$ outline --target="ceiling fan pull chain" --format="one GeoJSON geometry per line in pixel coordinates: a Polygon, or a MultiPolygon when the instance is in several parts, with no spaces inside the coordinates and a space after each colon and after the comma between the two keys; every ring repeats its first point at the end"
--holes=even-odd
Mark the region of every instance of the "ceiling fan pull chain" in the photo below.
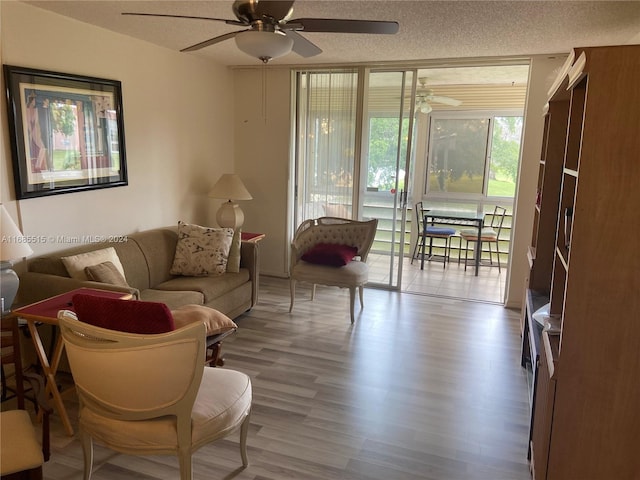
{"type": "Polygon", "coordinates": [[[262,115],[265,126],[267,123],[267,77],[266,64],[263,63],[262,68],[262,115]]]}

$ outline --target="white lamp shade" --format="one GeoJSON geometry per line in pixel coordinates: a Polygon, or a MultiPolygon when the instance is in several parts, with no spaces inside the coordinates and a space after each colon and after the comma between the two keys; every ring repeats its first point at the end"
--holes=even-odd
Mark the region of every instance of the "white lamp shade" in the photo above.
{"type": "Polygon", "coordinates": [[[270,59],[281,57],[291,52],[294,43],[292,39],[284,34],[277,32],[250,30],[238,33],[235,37],[235,41],[238,48],[249,55],[259,59],[266,63],[270,59]]]}
{"type": "Polygon", "coordinates": [[[252,197],[237,174],[223,174],[218,180],[208,195],[209,197],[214,198],[232,200],[251,200],[252,197]]]}
{"type": "Polygon", "coordinates": [[[0,249],[0,261],[11,261],[31,255],[33,252],[22,233],[9,215],[4,206],[0,204],[1,213],[0,222],[0,232],[1,236],[0,249]]]}

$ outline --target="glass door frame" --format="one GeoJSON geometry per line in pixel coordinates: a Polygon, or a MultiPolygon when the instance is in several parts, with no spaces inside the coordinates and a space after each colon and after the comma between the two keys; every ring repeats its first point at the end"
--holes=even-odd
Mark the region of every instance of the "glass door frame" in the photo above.
{"type": "Polygon", "coordinates": [[[396,73],[401,76],[400,90],[393,93],[394,98],[399,94],[397,116],[399,120],[396,140],[395,165],[395,186],[390,192],[393,196],[392,202],[391,235],[390,247],[388,253],[389,257],[388,272],[388,282],[375,281],[370,274],[368,286],[375,286],[391,290],[402,291],[402,277],[403,271],[404,249],[408,202],[411,197],[412,187],[411,183],[414,154],[415,113],[414,109],[417,86],[417,68],[364,68],[362,78],[363,82],[362,95],[363,103],[358,110],[358,115],[361,121],[355,138],[361,138],[361,146],[356,158],[356,163],[360,168],[360,187],[358,191],[358,207],[359,212],[364,212],[364,200],[367,196],[369,165],[368,159],[370,136],[369,131],[372,115],[369,107],[370,81],[371,77],[377,74],[391,74],[396,73]],[[404,119],[407,119],[405,132],[404,119]]]}
{"type": "MultiPolygon", "coordinates": [[[[415,102],[417,87],[417,69],[397,67],[379,68],[360,67],[355,70],[358,76],[355,115],[355,133],[352,196],[351,203],[352,207],[351,218],[363,220],[368,179],[368,162],[369,122],[370,118],[368,106],[369,91],[369,80],[372,75],[386,73],[398,73],[401,82],[397,91],[394,91],[392,100],[397,102],[397,118],[399,118],[394,161],[395,165],[395,184],[393,190],[391,229],[391,240],[389,253],[388,282],[373,281],[371,277],[368,285],[393,290],[401,290],[408,202],[411,196],[414,162],[415,102]],[[400,177],[402,170],[405,174],[400,177]]],[[[291,218],[294,223],[301,216],[300,189],[305,187],[299,183],[300,168],[298,153],[294,157],[294,181],[293,190],[294,206],[291,218]]],[[[296,152],[300,149],[300,136],[294,132],[295,143],[294,148],[296,152]]],[[[295,107],[296,126],[299,122],[299,108],[295,107]]],[[[293,74],[298,79],[299,71],[293,74]]],[[[296,225],[291,225],[295,232],[296,225]]]]}

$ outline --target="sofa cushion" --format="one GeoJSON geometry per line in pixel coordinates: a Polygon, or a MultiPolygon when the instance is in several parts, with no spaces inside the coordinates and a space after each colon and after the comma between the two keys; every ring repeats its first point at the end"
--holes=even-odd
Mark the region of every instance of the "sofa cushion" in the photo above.
{"type": "Polygon", "coordinates": [[[357,247],[347,245],[326,243],[318,243],[302,255],[301,259],[307,262],[321,265],[336,266],[344,266],[354,259],[357,253],[357,247]]]}
{"type": "Polygon", "coordinates": [[[81,280],[89,280],[85,272],[86,267],[100,264],[104,262],[110,262],[115,266],[122,276],[126,278],[123,267],[117,254],[113,246],[108,248],[100,249],[74,255],[62,257],[61,259],[67,270],[70,277],[81,280]]]}
{"type": "MultiPolygon", "coordinates": [[[[137,245],[143,256],[143,263],[146,265],[147,275],[146,285],[139,290],[151,288],[157,284],[172,278],[170,272],[174,259],[178,237],[177,226],[175,227],[165,227],[134,233],[129,236],[130,242],[137,245]]],[[[133,280],[129,277],[128,270],[128,265],[124,262],[124,258],[120,256],[127,272],[127,279],[131,285],[133,280]]]]}
{"type": "Polygon", "coordinates": [[[144,301],[157,302],[161,302],[167,305],[169,309],[174,309],[187,304],[204,304],[204,297],[203,293],[196,291],[190,291],[186,290],[180,291],[176,291],[152,289],[146,289],[141,291],[140,292],[140,299],[144,301]]]}
{"type": "Polygon", "coordinates": [[[164,303],[117,299],[103,297],[87,294],[77,294],[72,297],[73,308],[78,319],[83,322],[103,328],[137,334],[156,334],[169,332],[174,330],[174,322],[170,310],[164,303]]]}
{"type": "Polygon", "coordinates": [[[249,273],[247,269],[242,268],[239,273],[227,273],[221,276],[193,277],[176,277],[153,287],[158,290],[169,291],[191,291],[200,292],[204,297],[204,302],[188,302],[191,303],[202,303],[207,304],[212,300],[240,286],[249,281],[249,273]]]}
{"type": "Polygon", "coordinates": [[[185,305],[171,311],[176,329],[196,322],[204,323],[206,327],[206,335],[209,336],[218,334],[237,329],[237,325],[229,317],[218,310],[201,305],[185,305]]]}
{"type": "Polygon", "coordinates": [[[99,282],[128,287],[127,281],[117,268],[110,260],[99,264],[85,267],[85,273],[89,280],[99,282]]]}
{"type": "Polygon", "coordinates": [[[197,276],[220,275],[225,273],[233,235],[233,229],[227,228],[211,228],[179,222],[178,231],[178,238],[173,265],[170,271],[171,275],[197,276]]]}

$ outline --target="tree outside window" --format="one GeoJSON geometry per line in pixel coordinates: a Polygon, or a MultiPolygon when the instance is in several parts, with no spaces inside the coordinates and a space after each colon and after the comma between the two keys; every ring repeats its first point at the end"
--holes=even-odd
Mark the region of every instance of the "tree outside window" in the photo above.
{"type": "Polygon", "coordinates": [[[480,118],[432,118],[431,123],[427,193],[478,195],[492,197],[514,197],[518,167],[523,120],[521,116],[497,116],[480,118]],[[486,154],[490,146],[490,155],[486,154]]]}

